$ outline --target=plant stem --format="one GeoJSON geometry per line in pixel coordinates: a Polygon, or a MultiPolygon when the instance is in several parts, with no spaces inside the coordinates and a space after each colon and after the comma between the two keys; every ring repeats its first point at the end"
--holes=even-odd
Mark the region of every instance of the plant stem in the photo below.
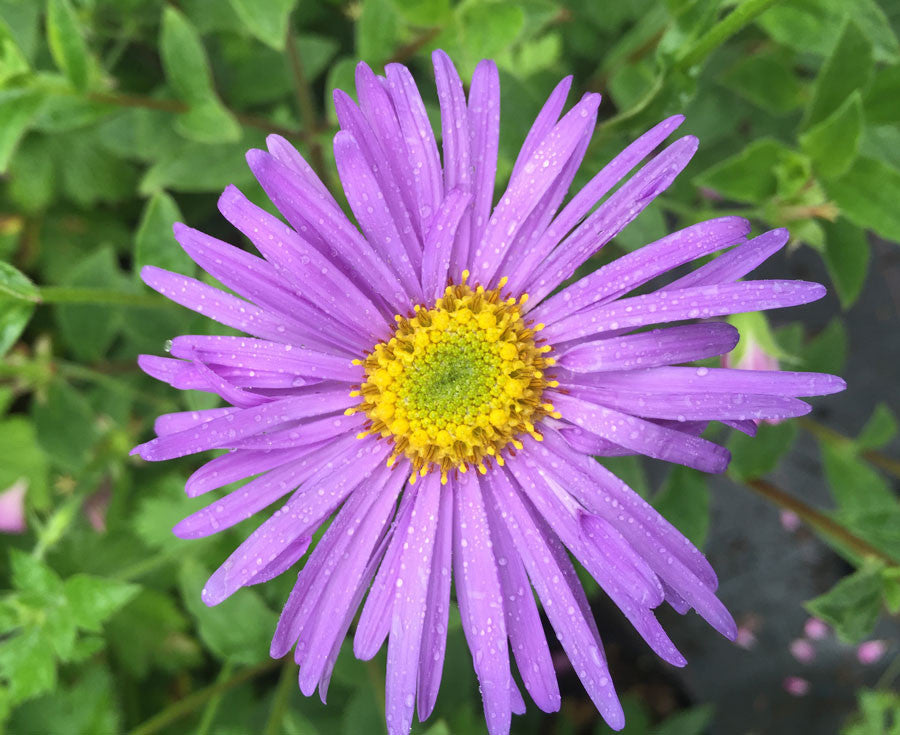
{"type": "Polygon", "coordinates": [[[733,35],[750,23],[759,15],[777,2],[777,0],[744,0],[727,15],[706,32],[691,46],[679,54],[674,67],[680,71],[685,71],[698,64],[733,35]]]}
{"type": "Polygon", "coordinates": [[[776,505],[792,512],[822,533],[850,549],[861,557],[873,557],[893,566],[900,564],[900,562],[853,533],[828,516],[763,479],[754,479],[745,481],[746,486],[776,505]]]}
{"type": "MultiPolygon", "coordinates": [[[[210,697],[203,711],[200,723],[194,735],[207,735],[214,722],[216,714],[221,703],[224,692],[218,692],[214,696],[210,697]]],[[[235,665],[230,661],[226,661],[221,670],[216,680],[216,684],[226,681],[231,677],[235,665]]]]}
{"type": "Polygon", "coordinates": [[[291,693],[295,690],[296,666],[290,656],[284,660],[279,681],[273,699],[271,710],[263,731],[263,735],[280,735],[285,714],[290,701],[291,693]]]}
{"type": "MultiPolygon", "coordinates": [[[[835,443],[853,443],[851,438],[832,429],[808,417],[797,418],[799,425],[820,440],[835,443]]],[[[870,462],[896,477],[900,479],[900,461],[894,459],[875,450],[863,450],[860,455],[870,462]]]]}
{"type": "Polygon", "coordinates": [[[44,286],[39,289],[38,302],[48,304],[81,304],[104,305],[117,305],[137,307],[159,307],[168,308],[174,306],[173,303],[155,294],[122,291],[118,289],[60,286],[44,286]]]}
{"type": "Polygon", "coordinates": [[[190,714],[205,704],[209,699],[273,670],[280,663],[276,661],[266,661],[255,666],[243,669],[224,681],[217,682],[203,689],[199,690],[176,702],[130,731],[129,735],[148,735],[165,730],[170,724],[190,714]]]}

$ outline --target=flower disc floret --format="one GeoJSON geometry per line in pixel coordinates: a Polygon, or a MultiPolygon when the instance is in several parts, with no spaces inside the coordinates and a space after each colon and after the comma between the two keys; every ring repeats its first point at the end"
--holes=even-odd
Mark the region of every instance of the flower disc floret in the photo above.
{"type": "Polygon", "coordinates": [[[497,290],[468,286],[466,272],[460,284],[448,286],[432,308],[416,305],[414,317],[395,316],[397,326],[390,340],[377,344],[363,362],[367,378],[353,395],[362,396],[362,402],[348,413],[363,411],[370,418],[362,435],[377,434],[395,444],[388,465],[403,453],[413,462],[413,477],[440,470],[443,483],[453,468],[465,473],[470,465],[484,473],[491,458],[503,466],[501,452],[511,444],[511,451],[523,448],[518,436],[526,433],[540,440],[535,424],[544,416],[556,413],[552,405],[542,400],[544,388],[557,385],[545,373],[556,362],[546,354],[552,350],[535,337],[543,326],[524,321],[520,308],[528,296],[502,298],[503,280],[497,290]]]}

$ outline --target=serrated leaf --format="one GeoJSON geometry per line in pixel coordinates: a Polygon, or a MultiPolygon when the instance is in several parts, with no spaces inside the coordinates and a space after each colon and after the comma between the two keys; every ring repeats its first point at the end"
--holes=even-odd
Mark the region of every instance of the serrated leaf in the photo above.
{"type": "Polygon", "coordinates": [[[55,600],[62,591],[63,583],[59,576],[45,563],[37,558],[18,549],[11,549],[9,554],[11,569],[11,579],[13,587],[18,590],[49,601],[55,600]]]}
{"type": "Polygon", "coordinates": [[[855,303],[863,288],[868,271],[870,256],[870,248],[866,234],[863,230],[841,218],[836,221],[822,223],[826,238],[824,256],[826,265],[839,297],[843,308],[848,309],[855,303]]]}
{"type": "Polygon", "coordinates": [[[46,24],[48,45],[56,65],[68,78],[76,89],[83,91],[88,85],[90,66],[90,59],[87,46],[82,33],[81,26],[68,0],[48,0],[46,24]]]}
{"type": "Polygon", "coordinates": [[[834,112],[799,137],[801,147],[812,160],[814,169],[821,178],[837,178],[848,170],[859,151],[863,125],[862,103],[860,94],[857,90],[847,98],[834,112]]]}
{"type": "Polygon", "coordinates": [[[856,447],[850,442],[836,442],[826,441],[821,443],[825,476],[841,512],[852,514],[886,512],[896,507],[898,502],[886,481],[866,462],[858,457],[856,447]]]}
{"type": "Polygon", "coordinates": [[[856,440],[857,446],[863,450],[875,450],[880,449],[886,445],[898,434],[898,423],[893,411],[884,403],[879,403],[864,426],[856,440]]]}
{"type": "Polygon", "coordinates": [[[10,264],[5,262],[0,262],[0,293],[13,298],[37,303],[40,299],[38,290],[31,280],[20,271],[10,264]]]}
{"type": "Polygon", "coordinates": [[[172,228],[174,223],[181,221],[182,215],[174,199],[164,191],[160,191],[147,200],[135,237],[134,262],[134,271],[137,275],[143,266],[151,265],[192,276],[196,269],[193,262],[174,238],[172,228]]]}
{"type": "Polygon", "coordinates": [[[196,620],[200,636],[208,648],[217,656],[238,663],[257,663],[268,658],[270,636],[278,617],[263,602],[258,593],[246,587],[214,608],[207,607],[201,600],[201,591],[210,574],[193,559],[188,559],[179,570],[179,587],[186,607],[196,620]]]}
{"type": "Polygon", "coordinates": [[[882,576],[883,565],[879,563],[867,563],[855,572],[841,580],[826,593],[807,602],[806,607],[811,614],[832,625],[840,639],[848,643],[857,643],[871,633],[880,615],[883,585],[882,576]]]}
{"type": "Polygon", "coordinates": [[[50,645],[37,628],[31,628],[6,641],[0,647],[0,677],[9,681],[9,694],[12,702],[17,703],[53,689],[57,678],[56,662],[50,645]]]}
{"type": "Polygon", "coordinates": [[[252,0],[230,0],[230,4],[246,28],[258,39],[279,52],[284,50],[289,17],[297,0],[268,0],[264,2],[256,2],[252,0]]]}
{"type": "Polygon", "coordinates": [[[759,424],[756,436],[752,437],[733,430],[727,446],[733,456],[727,472],[740,480],[748,480],[763,476],[774,470],[783,456],[789,451],[796,436],[796,428],[792,422],[784,422],[774,425],[764,422],[759,424]]]}
{"type": "Polygon", "coordinates": [[[900,171],[881,161],[861,156],[857,158],[849,170],[839,178],[823,182],[827,194],[838,206],[845,217],[860,227],[873,230],[877,234],[889,240],[900,243],[900,209],[895,205],[900,199],[900,171]]]}
{"type": "Polygon", "coordinates": [[[6,173],[11,157],[16,146],[34,119],[44,99],[43,93],[37,91],[22,89],[0,90],[0,174],[6,173]]]}
{"type": "Polygon", "coordinates": [[[728,199],[756,204],[760,203],[777,193],[778,181],[775,174],[776,168],[792,151],[783,144],[773,139],[762,139],[751,144],[740,153],[716,164],[695,178],[695,184],[712,189],[728,199]]]}
{"type": "Polygon", "coordinates": [[[709,527],[710,495],[704,475],[694,470],[684,467],[674,467],[670,472],[665,484],[653,500],[654,507],[696,546],[702,549],[709,527]]]}
{"type": "Polygon", "coordinates": [[[65,594],[68,610],[72,618],[79,628],[94,632],[99,632],[104,622],[137,594],[140,588],[135,584],[83,574],[77,574],[65,580],[65,594]]]}
{"type": "Polygon", "coordinates": [[[835,48],[820,70],[814,83],[812,95],[804,120],[804,127],[810,127],[820,122],[841,106],[850,95],[866,86],[873,71],[872,44],[851,18],[845,25],[835,48]]]}

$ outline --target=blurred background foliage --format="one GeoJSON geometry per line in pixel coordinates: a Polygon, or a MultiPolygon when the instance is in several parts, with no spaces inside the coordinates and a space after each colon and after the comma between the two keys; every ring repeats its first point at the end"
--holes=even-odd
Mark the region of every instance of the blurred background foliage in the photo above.
{"type": "MultiPolygon", "coordinates": [[[[6,508],[24,495],[26,528],[2,537],[0,612],[0,720],[11,733],[373,733],[382,731],[383,661],[357,663],[346,650],[338,662],[328,708],[297,694],[293,665],[268,660],[268,641],[293,575],[239,594],[211,611],[198,600],[203,580],[255,522],[203,541],[184,542],[170,535],[171,525],[201,504],[183,496],[183,483],[196,459],[150,467],[127,456],[129,448],[146,437],[157,413],[211,406],[208,394],[175,392],[136,371],[136,353],[160,353],[172,335],[210,331],[211,324],[148,293],[136,275],[147,262],[195,275],[197,269],[173,242],[170,224],[179,219],[235,242],[215,210],[217,194],[230,182],[264,202],[242,156],[272,131],[290,138],[334,188],[331,143],[336,123],[330,100],[333,87],[352,92],[355,63],[407,62],[420,82],[430,115],[438,117],[428,53],[441,46],[455,59],[465,79],[482,57],[494,57],[501,70],[502,106],[499,176],[505,179],[532,118],[559,77],[574,74],[576,91],[602,91],[601,118],[576,187],[628,142],[665,115],[683,112],[702,145],[687,173],[589,266],[723,211],[744,214],[760,228],[789,226],[793,236],[788,258],[813,250],[824,263],[843,310],[851,310],[867,281],[871,237],[900,242],[900,5],[894,0],[634,0],[630,2],[443,0],[177,0],[0,0],[0,487],[6,508]]],[[[731,435],[732,477],[806,523],[849,564],[846,578],[806,605],[849,643],[868,637],[880,615],[900,610],[900,506],[897,499],[896,416],[882,404],[856,437],[812,420],[762,427],[756,440],[731,435]],[[831,503],[816,510],[767,479],[801,434],[816,439],[831,503]]],[[[849,338],[838,309],[823,330],[751,314],[735,318],[746,338],[786,368],[841,372],[849,338]]],[[[711,495],[702,475],[682,468],[662,472],[626,458],[613,467],[700,545],[708,530],[711,495]]],[[[457,618],[454,623],[436,716],[415,731],[438,735],[484,732],[479,697],[457,618]]],[[[700,735],[716,716],[711,706],[655,705],[640,689],[624,687],[630,734],[700,735]]],[[[881,678],[881,690],[860,691],[858,713],[833,729],[851,735],[898,733],[900,714],[895,665],[881,678]]],[[[570,674],[563,674],[565,699],[560,715],[530,714],[514,722],[514,733],[607,733],[570,674]]]]}

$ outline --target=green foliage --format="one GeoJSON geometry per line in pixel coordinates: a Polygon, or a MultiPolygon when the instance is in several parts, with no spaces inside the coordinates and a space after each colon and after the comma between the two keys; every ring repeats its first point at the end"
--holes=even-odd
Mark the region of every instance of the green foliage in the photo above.
{"type": "Polygon", "coordinates": [[[833,626],[840,639],[849,643],[857,643],[871,633],[879,616],[882,603],[883,581],[883,568],[881,564],[872,563],[865,565],[851,575],[842,579],[828,592],[807,602],[806,606],[810,613],[833,626]]]}
{"type": "Polygon", "coordinates": [[[900,731],[900,696],[896,692],[863,690],[858,694],[859,714],[841,730],[841,735],[898,735],[900,731]]]}
{"type": "MultiPolygon", "coordinates": [[[[215,330],[201,317],[151,298],[136,276],[147,263],[205,278],[172,238],[172,222],[180,219],[227,241],[242,242],[216,211],[217,194],[230,183],[270,210],[243,157],[248,148],[264,147],[267,133],[281,132],[312,162],[325,159],[324,182],[336,188],[330,143],[337,126],[330,99],[336,86],[352,93],[355,63],[404,62],[422,86],[428,114],[437,120],[429,53],[440,46],[452,55],[466,81],[483,56],[496,58],[503,88],[498,197],[526,132],[553,84],[567,73],[575,77],[570,103],[588,89],[604,93],[599,126],[573,190],[652,124],[671,114],[687,113],[682,133],[700,136],[701,148],[687,172],[606,248],[630,252],[672,230],[727,211],[749,216],[757,231],[787,225],[794,240],[776,264],[787,274],[796,248],[814,248],[844,309],[851,309],[878,266],[869,233],[900,242],[900,56],[896,12],[875,0],[737,0],[639,0],[623,3],[468,0],[369,0],[317,3],[288,0],[127,0],[0,0],[0,489],[25,488],[28,533],[3,539],[10,551],[0,605],[0,726],[10,732],[124,733],[220,680],[260,669],[200,714],[195,710],[160,731],[176,733],[369,733],[382,716],[376,672],[384,670],[383,653],[368,670],[345,650],[338,660],[327,708],[292,695],[279,711],[267,645],[293,574],[207,609],[198,597],[210,569],[222,563],[253,522],[202,541],[175,540],[171,526],[207,501],[185,498],[184,479],[198,465],[190,458],[156,469],[127,455],[161,413],[216,405],[207,393],[178,393],[141,375],[134,365],[137,352],[162,353],[167,338],[215,330]]],[[[900,555],[898,502],[874,453],[893,451],[897,417],[881,405],[856,438],[820,438],[823,476],[835,503],[830,517],[889,558],[900,555]]],[[[785,369],[841,372],[852,340],[840,317],[810,335],[784,311],[774,331],[759,313],[733,318],[743,334],[777,357],[785,369]]],[[[883,607],[900,608],[900,577],[894,565],[875,573],[856,549],[828,539],[860,571],[811,604],[850,638],[868,627],[883,607]]],[[[641,460],[632,456],[601,460],[699,544],[708,533],[710,496],[702,474],[676,467],[660,486],[641,460]]],[[[437,735],[479,732],[485,727],[471,661],[454,610],[442,693],[433,719],[415,731],[437,735]]],[[[795,424],[761,425],[756,439],[710,427],[733,454],[729,477],[739,483],[773,474],[799,434],[795,424]]],[[[697,735],[708,727],[710,709],[701,706],[658,720],[636,696],[627,697],[628,734],[697,735]]],[[[849,735],[863,735],[897,706],[881,695],[866,694],[849,735]]],[[[595,730],[578,702],[566,700],[551,727],[562,733],[595,730]]],[[[523,734],[547,729],[534,712],[520,721],[523,734]]]]}

